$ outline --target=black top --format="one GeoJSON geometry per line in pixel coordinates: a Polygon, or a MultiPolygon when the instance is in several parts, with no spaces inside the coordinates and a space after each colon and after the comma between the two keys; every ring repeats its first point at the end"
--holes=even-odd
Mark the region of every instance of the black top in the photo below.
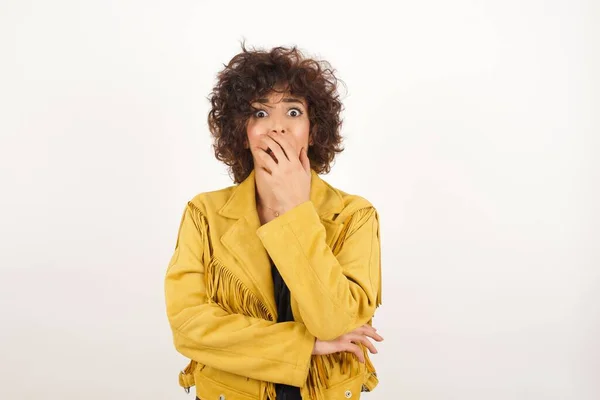
{"type": "MultiPolygon", "coordinates": [[[[273,261],[271,259],[271,267],[274,286],[275,302],[276,302],[278,317],[277,322],[293,321],[294,320],[291,308],[290,297],[290,292],[273,261]]],[[[283,384],[276,384],[276,396],[277,400],[301,400],[300,388],[283,384]]]]}

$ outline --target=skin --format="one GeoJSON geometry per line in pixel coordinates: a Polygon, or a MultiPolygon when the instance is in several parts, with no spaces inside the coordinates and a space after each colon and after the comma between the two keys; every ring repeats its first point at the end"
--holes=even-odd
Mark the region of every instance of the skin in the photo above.
{"type": "Polygon", "coordinates": [[[311,179],[310,164],[306,153],[310,140],[309,136],[310,125],[306,100],[283,93],[272,92],[265,98],[266,102],[253,102],[252,106],[259,110],[249,120],[246,128],[247,132],[247,142],[254,160],[257,195],[257,208],[275,211],[281,214],[310,199],[310,187],[311,179]]]}
{"type": "MultiPolygon", "coordinates": [[[[305,99],[286,93],[272,92],[264,98],[252,103],[253,107],[258,110],[249,120],[246,127],[247,135],[247,146],[252,153],[255,169],[257,211],[263,224],[275,218],[277,212],[281,215],[310,199],[311,173],[307,150],[312,143],[310,136],[310,126],[308,105],[305,99]]],[[[316,339],[312,354],[322,355],[345,351],[354,353],[361,362],[365,362],[363,352],[357,344],[361,343],[372,353],[378,353],[370,339],[380,342],[384,339],[370,325],[364,325],[331,341],[323,341],[316,339]]]]}

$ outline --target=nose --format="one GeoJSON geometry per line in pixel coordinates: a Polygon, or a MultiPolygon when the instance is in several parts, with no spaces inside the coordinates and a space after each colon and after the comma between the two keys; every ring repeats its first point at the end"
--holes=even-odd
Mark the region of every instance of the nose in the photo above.
{"type": "Polygon", "coordinates": [[[272,123],[270,128],[272,132],[278,132],[285,133],[286,131],[284,124],[284,119],[275,117],[270,119],[272,123]]]}

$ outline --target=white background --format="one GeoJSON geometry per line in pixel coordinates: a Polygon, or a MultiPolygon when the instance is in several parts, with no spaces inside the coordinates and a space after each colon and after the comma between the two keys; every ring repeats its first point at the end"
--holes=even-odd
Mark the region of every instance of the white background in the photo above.
{"type": "Polygon", "coordinates": [[[418,1],[357,3],[316,1],[281,2],[125,1],[3,1],[0,7],[0,159],[1,167],[0,226],[0,399],[191,399],[177,386],[177,374],[186,362],[173,348],[164,308],[163,279],[185,202],[199,192],[231,185],[225,169],[213,158],[206,120],[209,94],[217,72],[240,50],[239,41],[259,47],[296,44],[308,54],[329,60],[343,81],[345,151],[325,179],[340,189],[365,196],[381,211],[384,303],[374,322],[386,339],[374,359],[382,383],[367,399],[395,400],[600,399],[600,167],[599,2],[587,1],[418,1]]]}

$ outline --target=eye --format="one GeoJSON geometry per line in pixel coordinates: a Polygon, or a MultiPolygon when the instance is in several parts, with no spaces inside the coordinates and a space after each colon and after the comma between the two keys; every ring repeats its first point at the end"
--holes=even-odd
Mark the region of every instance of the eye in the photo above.
{"type": "Polygon", "coordinates": [[[255,112],[254,115],[256,118],[263,118],[267,116],[268,115],[266,111],[262,110],[259,110],[255,112]]]}
{"type": "Polygon", "coordinates": [[[303,113],[300,109],[296,108],[292,108],[288,111],[288,115],[294,117],[298,117],[302,115],[303,113]]]}

